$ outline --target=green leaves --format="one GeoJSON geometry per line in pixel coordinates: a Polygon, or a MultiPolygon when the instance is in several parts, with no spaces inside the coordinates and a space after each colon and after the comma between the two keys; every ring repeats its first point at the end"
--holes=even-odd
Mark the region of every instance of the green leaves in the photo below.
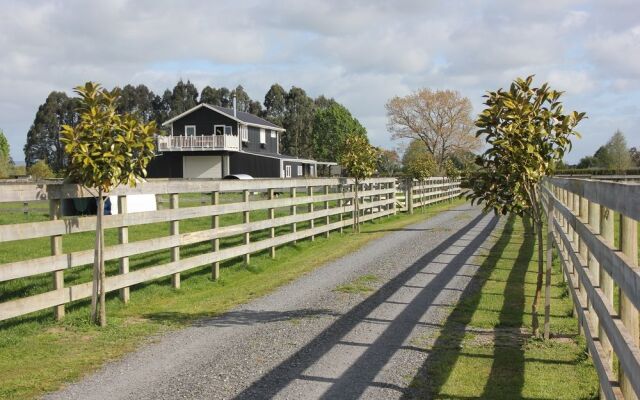
{"type": "Polygon", "coordinates": [[[80,98],[80,120],[76,126],[63,125],[60,132],[60,140],[69,159],[68,174],[72,180],[91,188],[101,188],[103,192],[107,193],[123,182],[134,186],[137,178],[146,176],[146,167],[154,154],[154,135],[157,130],[155,122],[144,124],[131,114],[119,114],[116,109],[120,94],[120,89],[108,91],[96,83],[88,82],[84,85],[76,87],[75,91],[80,98]]]}
{"type": "Polygon", "coordinates": [[[376,172],[377,162],[380,155],[378,150],[369,144],[367,137],[356,133],[351,133],[344,140],[342,148],[340,152],[339,162],[347,171],[350,176],[359,179],[364,179],[371,176],[376,172]]]}
{"type": "Polygon", "coordinates": [[[478,136],[483,136],[490,147],[475,161],[480,168],[463,182],[463,186],[471,189],[468,198],[477,203],[485,203],[485,207],[501,213],[511,212],[521,215],[531,213],[532,208],[536,208],[536,186],[543,177],[552,173],[552,169],[571,147],[570,137],[580,135],[573,129],[585,117],[585,113],[573,112],[565,115],[559,99],[563,93],[551,89],[547,83],[538,88],[532,87],[533,75],[525,79],[517,78],[510,86],[509,91],[498,90],[484,95],[486,108],[479,114],[476,123],[478,136]]]}

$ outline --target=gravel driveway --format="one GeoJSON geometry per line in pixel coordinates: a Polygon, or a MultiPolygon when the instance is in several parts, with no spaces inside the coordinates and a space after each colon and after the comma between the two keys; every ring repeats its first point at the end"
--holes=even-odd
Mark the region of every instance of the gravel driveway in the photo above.
{"type": "Polygon", "coordinates": [[[267,398],[300,399],[316,398],[331,399],[379,399],[412,398],[412,390],[407,386],[429,354],[412,344],[418,338],[437,334],[440,326],[475,272],[474,254],[488,247],[492,232],[501,226],[500,220],[492,215],[481,214],[478,208],[464,205],[419,223],[391,232],[349,255],[328,264],[264,297],[242,306],[218,318],[203,320],[192,327],[165,335],[156,343],[147,345],[117,362],[110,363],[94,374],[60,392],[46,396],[51,399],[260,399],[267,398]]]}

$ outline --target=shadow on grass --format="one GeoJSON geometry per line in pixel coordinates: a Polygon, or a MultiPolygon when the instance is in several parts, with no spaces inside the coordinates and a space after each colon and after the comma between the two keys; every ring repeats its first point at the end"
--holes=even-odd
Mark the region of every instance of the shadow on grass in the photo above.
{"type": "MultiPolygon", "coordinates": [[[[509,273],[503,295],[505,299],[499,316],[499,320],[493,331],[488,333],[494,343],[494,354],[485,356],[493,359],[491,371],[480,398],[497,399],[502,398],[507,399],[520,398],[524,382],[524,352],[521,346],[523,338],[521,333],[525,307],[525,278],[528,266],[534,251],[534,238],[531,224],[525,221],[525,233],[514,264],[509,273]]],[[[473,333],[474,329],[468,327],[475,312],[480,310],[481,291],[500,260],[505,260],[502,256],[512,239],[515,217],[509,217],[498,240],[494,244],[478,271],[464,291],[460,301],[446,320],[438,337],[434,343],[427,360],[411,382],[410,389],[403,398],[438,398],[444,386],[460,358],[465,356],[463,343],[466,333],[473,333]]],[[[475,353],[472,357],[483,357],[475,353]]]]}

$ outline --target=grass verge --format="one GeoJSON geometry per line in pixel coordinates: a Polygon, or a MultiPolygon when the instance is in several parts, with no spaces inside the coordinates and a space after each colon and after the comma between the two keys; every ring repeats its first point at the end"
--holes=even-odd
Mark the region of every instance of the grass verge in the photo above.
{"type": "Polygon", "coordinates": [[[216,316],[240,304],[266,294],[327,262],[348,254],[390,230],[423,220],[450,207],[462,204],[462,200],[432,205],[423,213],[393,216],[364,224],[361,231],[368,234],[332,233],[329,238],[317,236],[315,241],[306,240],[278,248],[276,259],[271,259],[266,251],[253,256],[251,265],[247,266],[234,259],[223,264],[221,279],[215,282],[210,280],[210,267],[206,266],[183,273],[181,290],[171,289],[169,277],[132,287],[130,304],[125,305],[119,301],[115,293],[108,296],[107,309],[109,325],[101,330],[89,323],[87,301],[80,301],[67,307],[67,315],[63,321],[55,322],[49,313],[41,313],[34,317],[6,321],[0,325],[0,398],[34,398],[59,388],[66,382],[77,380],[83,375],[155,338],[159,334],[186,326],[200,318],[216,316]]]}
{"type": "Polygon", "coordinates": [[[429,358],[416,376],[411,378],[411,386],[423,397],[441,399],[457,398],[516,399],[590,399],[598,397],[598,382],[595,370],[587,354],[584,341],[578,334],[576,318],[571,317],[571,301],[561,277],[559,262],[555,261],[552,284],[551,324],[552,340],[543,341],[531,337],[531,302],[534,294],[537,266],[536,244],[532,227],[520,218],[510,218],[490,249],[475,259],[479,269],[467,294],[455,307],[438,335],[422,338],[413,344],[429,351],[429,358]]]}

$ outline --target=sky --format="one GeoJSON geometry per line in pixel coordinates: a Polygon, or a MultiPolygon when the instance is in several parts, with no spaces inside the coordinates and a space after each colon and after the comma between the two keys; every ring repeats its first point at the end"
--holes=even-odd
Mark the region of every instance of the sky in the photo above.
{"type": "Polygon", "coordinates": [[[344,104],[366,128],[373,145],[396,149],[400,144],[390,138],[384,104],[394,96],[403,96],[422,88],[457,90],[472,101],[475,115],[481,111],[484,92],[508,86],[515,77],[536,74],[536,83],[549,82],[554,89],[563,90],[565,110],[585,111],[589,117],[577,126],[583,137],[574,142],[573,150],[565,159],[575,163],[583,156],[593,154],[618,128],[624,133],[630,146],[640,146],[640,0],[582,1],[578,0],[490,1],[363,0],[203,1],[131,0],[74,1],[0,0],[3,11],[0,17],[0,126],[9,140],[13,159],[24,160],[23,146],[38,107],[52,90],[71,92],[73,87],[92,79],[108,87],[143,83],[158,94],[171,87],[180,79],[193,81],[200,91],[205,85],[234,87],[240,83],[252,98],[262,100],[270,85],[277,82],[287,89],[294,85],[303,88],[313,97],[323,94],[344,104]]]}

